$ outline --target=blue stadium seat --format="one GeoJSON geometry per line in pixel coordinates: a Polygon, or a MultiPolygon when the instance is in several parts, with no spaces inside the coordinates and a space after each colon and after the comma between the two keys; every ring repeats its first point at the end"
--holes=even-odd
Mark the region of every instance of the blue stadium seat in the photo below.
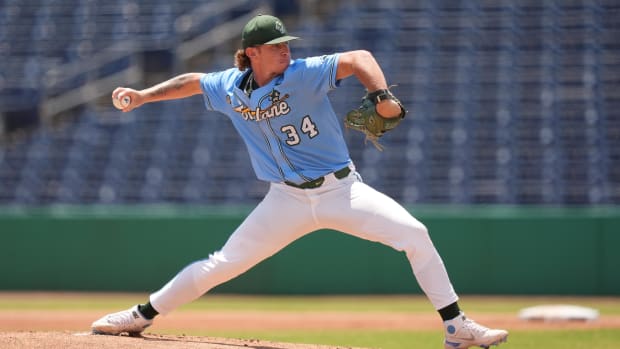
{"type": "MultiPolygon", "coordinates": [[[[617,1],[517,1],[467,0],[452,2],[390,0],[381,2],[363,0],[332,5],[340,7],[320,16],[304,16],[296,22],[293,10],[288,30],[304,38],[291,44],[295,57],[359,49],[371,50],[385,71],[387,79],[410,112],[402,125],[379,141],[388,149],[380,153],[357,132],[344,130],[351,155],[366,181],[406,204],[536,204],[579,205],[620,203],[620,51],[617,1]],[[342,12],[357,18],[354,25],[342,20],[342,12]]],[[[268,187],[254,178],[245,147],[225,117],[204,110],[203,101],[199,97],[141,108],[124,116],[107,106],[89,105],[78,108],[70,122],[57,127],[45,127],[8,145],[0,145],[0,204],[39,205],[53,203],[95,204],[171,203],[188,204],[229,204],[258,202],[268,187]]],[[[224,16],[201,24],[196,31],[178,38],[174,22],[182,14],[200,5],[205,1],[140,0],[101,2],[89,0],[0,0],[0,107],[17,98],[14,93],[40,85],[44,72],[62,62],[83,60],[121,39],[137,40],[154,49],[192,37],[228,19],[224,16]]],[[[364,89],[351,78],[330,96],[339,115],[357,106],[364,89]]],[[[212,57],[206,71],[230,66],[230,52],[212,57]]],[[[122,59],[94,72],[103,78],[130,64],[122,59]]],[[[55,87],[59,92],[80,85],[89,77],[85,74],[55,87]]],[[[229,16],[247,13],[245,8],[229,16]]]]}

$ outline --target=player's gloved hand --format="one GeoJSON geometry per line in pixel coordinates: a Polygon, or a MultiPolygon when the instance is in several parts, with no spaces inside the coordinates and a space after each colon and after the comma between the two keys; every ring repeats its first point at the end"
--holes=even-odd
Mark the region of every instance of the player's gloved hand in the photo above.
{"type": "Polygon", "coordinates": [[[401,102],[393,95],[389,89],[382,89],[366,94],[362,99],[362,103],[360,107],[347,113],[344,121],[346,127],[360,131],[366,135],[366,140],[370,140],[377,148],[382,151],[383,147],[378,143],[378,139],[386,132],[395,128],[402,120],[405,116],[407,112],[401,102]],[[400,109],[400,113],[396,115],[389,115],[392,117],[384,117],[377,112],[377,104],[387,99],[396,102],[400,109]]]}

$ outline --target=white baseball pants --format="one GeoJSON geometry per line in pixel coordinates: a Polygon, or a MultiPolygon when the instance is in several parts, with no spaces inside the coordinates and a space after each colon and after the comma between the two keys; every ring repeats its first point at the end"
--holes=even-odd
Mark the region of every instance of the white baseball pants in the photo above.
{"type": "Polygon", "coordinates": [[[211,254],[209,258],[191,263],[162,288],[151,295],[150,302],[159,313],[166,314],[180,306],[198,298],[211,289],[243,273],[260,262],[273,255],[297,239],[311,232],[322,229],[333,229],[368,240],[382,243],[406,254],[418,283],[435,308],[440,309],[458,300],[443,263],[428,234],[426,227],[394,200],[363,183],[356,172],[352,171],[348,177],[339,180],[332,174],[327,175],[322,186],[314,189],[300,189],[279,183],[272,183],[265,197],[229,238],[221,250],[211,254]]]}

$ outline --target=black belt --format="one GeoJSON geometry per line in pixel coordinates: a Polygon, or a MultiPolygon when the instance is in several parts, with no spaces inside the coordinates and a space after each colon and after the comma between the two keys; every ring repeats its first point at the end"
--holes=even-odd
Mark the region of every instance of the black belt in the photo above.
{"type": "MultiPolygon", "coordinates": [[[[290,186],[301,189],[312,189],[320,187],[325,181],[325,177],[323,176],[313,180],[305,182],[301,184],[297,184],[289,181],[285,181],[284,183],[290,186]]],[[[333,171],[334,176],[338,179],[342,179],[348,176],[351,170],[348,166],[334,172],[333,171]]]]}

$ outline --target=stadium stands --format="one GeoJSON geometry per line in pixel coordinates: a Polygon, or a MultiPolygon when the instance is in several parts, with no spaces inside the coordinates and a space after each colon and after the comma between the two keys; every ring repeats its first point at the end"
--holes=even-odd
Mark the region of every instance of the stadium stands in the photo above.
{"type": "MultiPolygon", "coordinates": [[[[381,154],[354,131],[345,131],[353,158],[365,181],[406,204],[542,204],[565,205],[620,204],[620,2],[608,0],[586,1],[503,1],[361,0],[333,3],[337,7],[323,16],[296,16],[294,11],[287,12],[288,30],[304,38],[291,45],[295,57],[362,48],[372,51],[410,113],[403,124],[380,141],[387,148],[381,154]],[[342,12],[355,20],[343,21],[342,12]]],[[[89,103],[74,109],[70,119],[53,127],[44,125],[32,132],[0,146],[0,205],[180,203],[185,204],[238,204],[257,202],[267,186],[255,180],[244,146],[224,116],[204,111],[201,97],[140,108],[130,114],[121,114],[107,106],[89,103]]],[[[28,104],[38,97],[16,98],[44,84],[45,72],[61,63],[86,61],[119,40],[135,40],[147,49],[182,43],[178,28],[184,22],[177,20],[205,1],[129,0],[104,2],[93,0],[0,0],[0,112],[28,104]]],[[[361,85],[350,78],[331,97],[340,115],[357,105],[363,92],[361,85]]],[[[213,55],[205,70],[222,69],[230,64],[232,51],[213,55]]],[[[199,29],[204,30],[236,15],[232,13],[199,29]]]]}

